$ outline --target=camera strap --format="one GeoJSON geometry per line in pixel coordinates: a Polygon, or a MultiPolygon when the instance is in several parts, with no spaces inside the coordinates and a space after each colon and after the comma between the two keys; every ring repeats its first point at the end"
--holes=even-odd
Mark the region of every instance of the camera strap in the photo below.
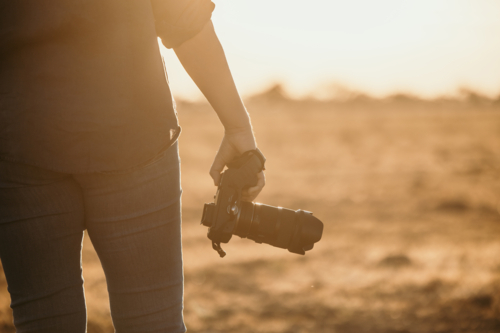
{"type": "Polygon", "coordinates": [[[255,148],[257,149],[247,151],[227,164],[228,168],[240,168],[240,167],[251,159],[251,157],[255,155],[260,161],[262,170],[265,170],[265,166],[266,158],[258,148],[255,148]]]}
{"type": "Polygon", "coordinates": [[[226,252],[221,248],[220,243],[221,242],[216,242],[212,241],[212,246],[214,250],[218,252],[219,256],[222,258],[226,256],[226,252]]]}

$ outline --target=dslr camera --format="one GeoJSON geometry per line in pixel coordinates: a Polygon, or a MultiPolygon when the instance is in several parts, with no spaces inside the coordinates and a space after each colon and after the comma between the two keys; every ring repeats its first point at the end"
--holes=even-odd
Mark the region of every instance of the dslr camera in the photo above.
{"type": "Polygon", "coordinates": [[[301,210],[296,211],[280,207],[276,207],[258,203],[248,202],[241,200],[243,190],[256,185],[257,181],[257,174],[264,169],[265,158],[259,149],[248,151],[228,164],[226,170],[222,173],[220,182],[213,203],[205,204],[201,224],[209,228],[207,236],[212,242],[212,246],[222,258],[226,255],[219,244],[228,243],[233,234],[243,238],[247,238],[259,243],[265,243],[277,247],[285,249],[293,253],[304,255],[306,251],[311,250],[316,242],[321,239],[323,230],[323,223],[310,212],[301,210]]]}

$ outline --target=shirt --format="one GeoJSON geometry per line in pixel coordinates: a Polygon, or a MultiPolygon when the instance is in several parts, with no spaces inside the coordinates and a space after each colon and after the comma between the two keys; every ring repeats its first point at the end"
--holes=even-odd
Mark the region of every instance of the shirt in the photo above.
{"type": "Polygon", "coordinates": [[[175,142],[180,131],[157,40],[158,35],[167,48],[176,47],[197,34],[210,19],[215,5],[209,0],[15,0],[0,3],[0,159],[30,164],[57,171],[71,173],[103,172],[130,169],[148,162],[175,142]]]}

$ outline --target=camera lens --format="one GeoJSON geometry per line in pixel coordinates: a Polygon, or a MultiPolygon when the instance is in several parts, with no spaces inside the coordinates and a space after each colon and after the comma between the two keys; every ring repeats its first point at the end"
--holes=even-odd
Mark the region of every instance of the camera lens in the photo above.
{"type": "Polygon", "coordinates": [[[312,213],[300,210],[294,211],[289,209],[261,204],[248,202],[242,202],[241,207],[233,233],[243,238],[248,238],[260,243],[266,243],[276,247],[288,249],[291,252],[299,254],[305,254],[305,251],[311,250],[316,242],[321,239],[323,228],[323,223],[313,216],[312,213]]]}

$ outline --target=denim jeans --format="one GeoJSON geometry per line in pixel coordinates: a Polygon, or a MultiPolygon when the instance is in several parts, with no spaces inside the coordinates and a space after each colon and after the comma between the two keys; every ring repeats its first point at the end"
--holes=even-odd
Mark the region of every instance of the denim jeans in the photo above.
{"type": "Polygon", "coordinates": [[[18,332],[86,332],[86,311],[81,264],[81,252],[84,230],[86,229],[98,255],[105,273],[109,295],[112,320],[117,332],[185,332],[182,314],[183,300],[183,286],[180,199],[181,194],[178,150],[176,143],[145,167],[125,173],[64,174],[27,165],[0,161],[0,254],[11,297],[15,325],[18,332]]]}

